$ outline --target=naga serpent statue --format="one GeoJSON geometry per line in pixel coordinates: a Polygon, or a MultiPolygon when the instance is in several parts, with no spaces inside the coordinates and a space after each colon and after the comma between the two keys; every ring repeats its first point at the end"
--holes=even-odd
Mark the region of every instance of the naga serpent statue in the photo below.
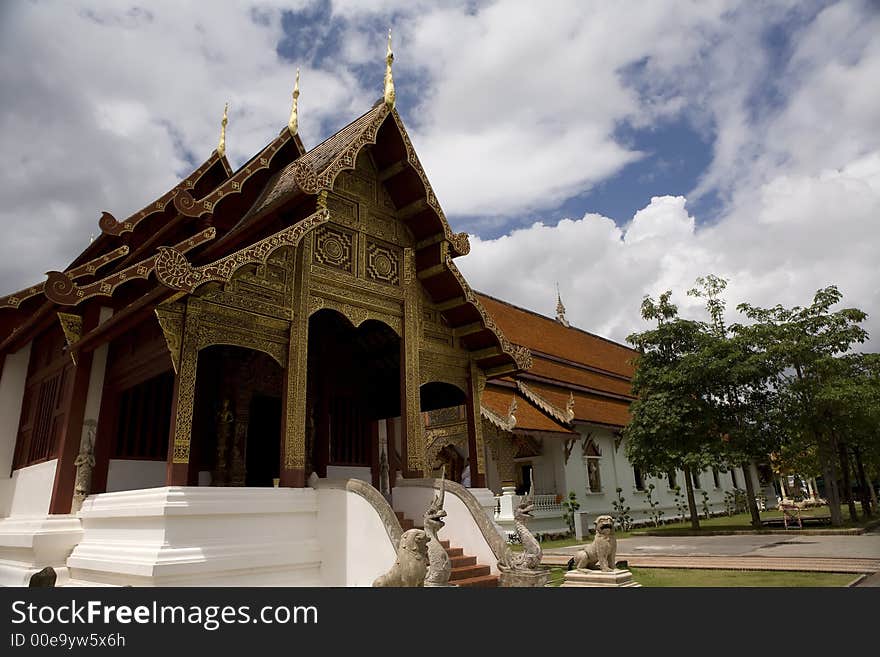
{"type": "Polygon", "coordinates": [[[445,549],[441,544],[437,534],[446,523],[441,519],[448,514],[443,508],[445,496],[445,466],[441,478],[439,493],[435,495],[424,515],[424,530],[429,539],[428,546],[428,567],[424,582],[424,587],[444,587],[449,586],[449,580],[451,573],[451,561],[445,549]]]}
{"type": "Polygon", "coordinates": [[[500,570],[525,571],[534,571],[539,568],[543,555],[543,551],[539,543],[528,529],[527,522],[532,518],[531,513],[534,507],[532,490],[522,499],[514,512],[515,530],[523,547],[523,552],[514,552],[507,548],[504,561],[499,561],[498,565],[500,570]]]}

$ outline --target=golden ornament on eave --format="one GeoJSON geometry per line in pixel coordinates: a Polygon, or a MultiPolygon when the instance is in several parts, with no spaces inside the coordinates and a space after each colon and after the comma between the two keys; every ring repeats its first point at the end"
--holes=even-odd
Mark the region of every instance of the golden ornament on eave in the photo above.
{"type": "Polygon", "coordinates": [[[386,59],[386,69],[384,81],[384,101],[389,110],[394,108],[396,98],[392,73],[392,67],[393,57],[391,37],[391,30],[389,27],[388,35],[386,59]]]}
{"type": "Polygon", "coordinates": [[[227,115],[228,107],[228,103],[226,103],[224,109],[223,117],[221,123],[221,132],[217,150],[218,155],[222,157],[226,154],[226,128],[228,121],[227,115]]]}
{"type": "Polygon", "coordinates": [[[294,89],[292,94],[293,102],[289,120],[288,127],[291,136],[296,136],[298,129],[298,98],[300,94],[299,87],[299,78],[300,72],[298,67],[297,69],[294,89]]]}

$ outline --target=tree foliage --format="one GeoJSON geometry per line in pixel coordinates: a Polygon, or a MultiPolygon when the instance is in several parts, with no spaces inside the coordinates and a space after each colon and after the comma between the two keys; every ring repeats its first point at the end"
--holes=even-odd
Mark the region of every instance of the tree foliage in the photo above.
{"type": "MultiPolygon", "coordinates": [[[[763,308],[744,302],[737,307],[747,321],[728,325],[725,321],[725,279],[711,275],[699,278],[689,294],[704,299],[708,322],[681,318],[668,290],[656,299],[645,297],[640,315],[654,326],[627,338],[639,351],[632,388],[638,399],[631,405],[631,420],[625,431],[627,456],[634,465],[654,474],[677,468],[685,470],[690,514],[694,527],[698,524],[690,473],[708,467],[743,466],[753,524],[761,524],[748,464],[773,456],[777,470],[824,476],[834,525],[840,524],[838,478],[848,494],[852,474],[867,496],[867,481],[880,470],[880,355],[853,353],[852,348],[868,338],[861,325],[867,315],[857,308],[832,309],[843,297],[835,285],[818,290],[809,306],[763,308]]],[[[870,501],[863,497],[863,509],[870,510],[870,501]]],[[[856,510],[850,495],[851,514],[856,510]]]]}

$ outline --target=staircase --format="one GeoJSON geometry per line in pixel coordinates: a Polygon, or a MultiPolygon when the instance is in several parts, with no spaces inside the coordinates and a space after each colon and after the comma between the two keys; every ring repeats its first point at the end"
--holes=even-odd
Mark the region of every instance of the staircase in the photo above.
{"type": "MultiPolygon", "coordinates": [[[[498,586],[498,576],[491,574],[489,565],[477,564],[476,557],[465,555],[462,548],[450,547],[450,540],[441,540],[440,543],[446,551],[450,558],[452,568],[449,583],[460,587],[479,588],[489,588],[498,586]]],[[[414,528],[414,523],[411,519],[407,518],[400,512],[395,512],[403,531],[414,528]]]]}

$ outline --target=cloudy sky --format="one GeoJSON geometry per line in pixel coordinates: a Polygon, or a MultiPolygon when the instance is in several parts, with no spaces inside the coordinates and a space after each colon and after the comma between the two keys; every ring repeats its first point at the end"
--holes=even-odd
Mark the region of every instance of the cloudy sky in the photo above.
{"type": "Polygon", "coordinates": [[[880,346],[880,8],[877,0],[742,2],[736,0],[611,2],[428,2],[388,0],[193,2],[3,2],[0,13],[0,295],[42,279],[43,271],[63,268],[87,245],[103,209],[124,218],[163,193],[215,148],[224,101],[229,101],[228,155],[238,166],[270,141],[286,123],[295,68],[301,67],[300,128],[309,148],[366,110],[381,93],[385,28],[393,26],[398,107],[453,228],[471,232],[472,253],[457,263],[476,289],[552,316],[557,281],[573,325],[619,340],[644,326],[637,313],[642,296],[672,289],[685,314],[698,309],[684,293],[698,276],[713,273],[729,278],[729,306],[745,300],[761,305],[808,303],[817,287],[839,284],[847,303],[868,311],[873,350],[880,346]]]}

